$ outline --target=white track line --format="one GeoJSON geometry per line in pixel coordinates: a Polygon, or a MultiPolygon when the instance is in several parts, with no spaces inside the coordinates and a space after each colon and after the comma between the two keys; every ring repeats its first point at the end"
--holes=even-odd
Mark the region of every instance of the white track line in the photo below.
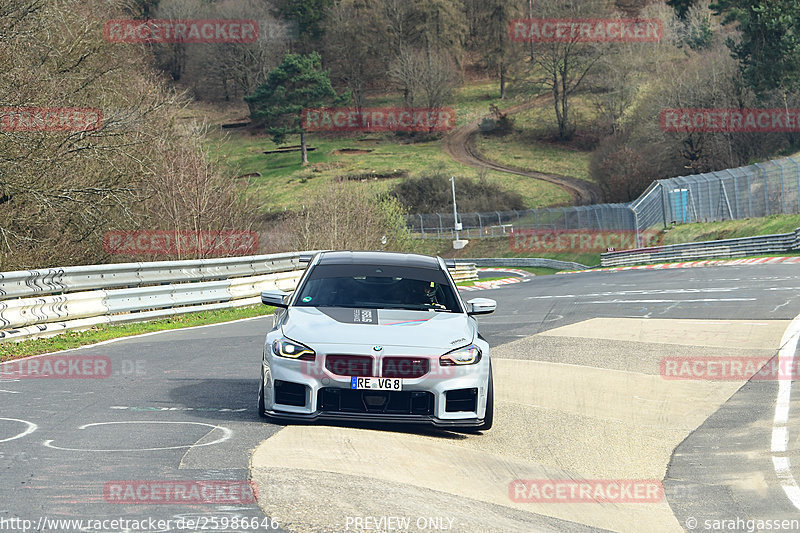
{"type": "Polygon", "coordinates": [[[27,429],[24,431],[12,437],[1,440],[0,439],[0,443],[9,441],[21,438],[25,436],[34,432],[38,427],[37,425],[31,422],[24,420],[20,419],[0,417],[0,420],[3,420],[17,422],[27,425],[27,429]]]}
{"type": "MultiPolygon", "coordinates": [[[[790,406],[792,382],[791,377],[780,376],[773,426],[771,450],[774,454],[783,454],[787,453],[788,435],[788,425],[790,406]]],[[[788,457],[773,455],[773,463],[775,471],[785,493],[794,506],[800,510],[800,487],[792,474],[790,461],[788,457]]],[[[790,324],[782,337],[779,354],[779,360],[780,368],[793,368],[793,363],[800,334],[800,316],[797,316],[790,324]]]]}

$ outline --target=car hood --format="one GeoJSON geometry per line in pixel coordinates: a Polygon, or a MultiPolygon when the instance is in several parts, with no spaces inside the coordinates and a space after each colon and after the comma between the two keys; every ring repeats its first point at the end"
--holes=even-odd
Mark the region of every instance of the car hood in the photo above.
{"type": "Polygon", "coordinates": [[[474,322],[468,315],[461,313],[395,310],[338,308],[292,307],[288,311],[282,325],[282,333],[290,339],[307,344],[356,344],[390,346],[402,346],[439,349],[444,352],[473,343],[476,334],[474,322]]]}

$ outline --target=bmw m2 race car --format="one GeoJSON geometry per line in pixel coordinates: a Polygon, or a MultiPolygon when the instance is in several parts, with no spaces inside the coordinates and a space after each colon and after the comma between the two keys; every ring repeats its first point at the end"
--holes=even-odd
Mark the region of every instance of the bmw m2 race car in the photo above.
{"type": "Polygon", "coordinates": [[[493,419],[493,388],[490,347],[479,334],[475,316],[494,312],[497,303],[480,297],[463,304],[444,259],[418,255],[377,252],[321,252],[313,257],[293,294],[268,290],[261,294],[262,303],[277,307],[273,329],[267,334],[261,369],[258,409],[261,416],[281,420],[310,421],[320,420],[422,423],[462,431],[489,430],[493,419]]]}

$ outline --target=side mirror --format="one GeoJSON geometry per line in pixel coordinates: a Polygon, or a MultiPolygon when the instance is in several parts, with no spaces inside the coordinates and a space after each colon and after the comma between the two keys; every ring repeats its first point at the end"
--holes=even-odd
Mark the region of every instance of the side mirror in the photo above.
{"type": "Polygon", "coordinates": [[[261,291],[261,300],[263,304],[275,307],[284,308],[288,308],[288,304],[286,298],[290,294],[279,290],[269,290],[267,291],[261,291]]]}
{"type": "Polygon", "coordinates": [[[481,298],[475,298],[467,302],[467,314],[471,316],[477,315],[492,314],[496,309],[496,301],[491,299],[481,298]]]}

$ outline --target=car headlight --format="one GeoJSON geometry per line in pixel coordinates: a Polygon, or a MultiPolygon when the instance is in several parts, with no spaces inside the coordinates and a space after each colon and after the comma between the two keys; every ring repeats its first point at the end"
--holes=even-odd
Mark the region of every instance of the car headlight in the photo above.
{"type": "Polygon", "coordinates": [[[468,365],[476,364],[481,360],[482,354],[480,349],[477,345],[473,344],[472,345],[452,351],[440,357],[440,365],[443,366],[468,365]]]}
{"type": "Polygon", "coordinates": [[[272,351],[274,355],[287,358],[299,360],[311,361],[315,360],[316,353],[308,347],[299,343],[290,340],[285,338],[275,340],[272,344],[272,351]]]}

